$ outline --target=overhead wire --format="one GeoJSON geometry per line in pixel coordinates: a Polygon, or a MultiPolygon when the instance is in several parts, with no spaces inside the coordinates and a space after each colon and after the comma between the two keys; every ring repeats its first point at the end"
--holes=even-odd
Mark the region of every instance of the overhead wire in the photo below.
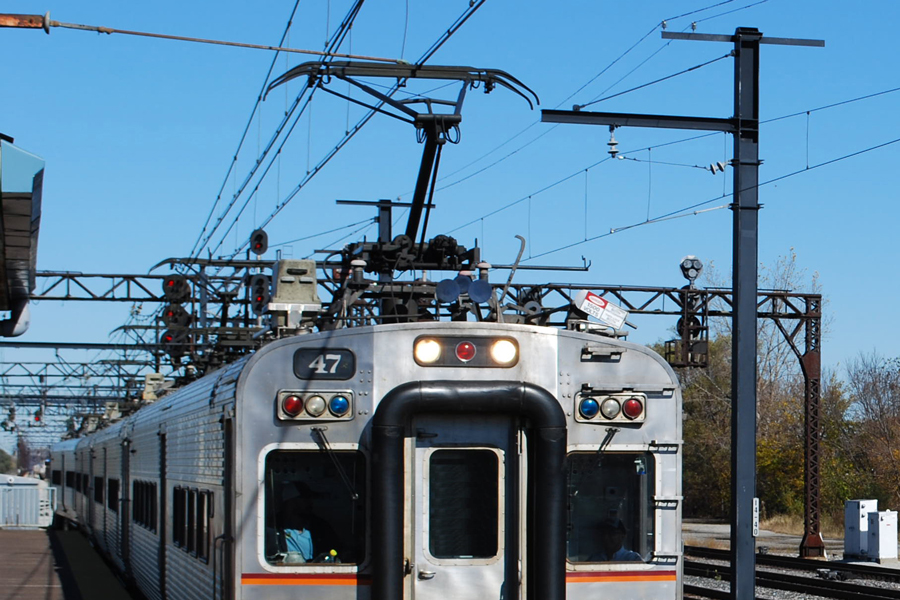
{"type": "MultiPolygon", "coordinates": [[[[620,227],[612,228],[608,232],[531,256],[528,260],[557,252],[606,237],[631,229],[683,217],[691,216],[731,207],[732,205],[728,204],[701,210],[696,209],[721,199],[733,196],[733,193],[728,193],[721,196],[707,200],[643,221],[620,227]]],[[[793,171],[740,190],[745,191],[756,189],[782,181],[813,170],[827,166],[899,143],[900,137],[886,142],[879,144],[801,169],[793,171]]]]}
{"type": "MultiPolygon", "coordinates": [[[[580,169],[540,189],[470,221],[449,231],[454,232],[469,226],[483,219],[494,215],[518,204],[532,196],[537,195],[570,179],[585,170],[589,170],[609,160],[608,157],[580,169]]],[[[800,111],[769,119],[760,121],[761,125],[775,122],[785,119],[805,115],[809,112],[816,112],[833,108],[899,91],[900,87],[895,87],[890,89],[867,94],[850,99],[837,102],[808,110],[800,111]]],[[[650,146],[622,152],[618,155],[620,159],[639,162],[644,160],[627,156],[629,154],[646,151],[652,148],[660,148],[719,135],[722,132],[711,132],[691,136],[668,142],[659,143],[650,146]]],[[[698,165],[689,165],[677,163],[662,163],[677,166],[693,167],[705,170],[705,168],[698,165]]]]}
{"type": "MultiPolygon", "coordinates": [[[[366,221],[364,225],[358,229],[349,233],[334,241],[327,245],[327,247],[330,247],[340,243],[347,239],[354,238],[358,234],[363,231],[371,227],[374,223],[375,219],[371,219],[366,221]]],[[[313,251],[313,252],[304,257],[304,259],[308,259],[315,255],[319,251],[313,251]]]]}
{"type": "Polygon", "coordinates": [[[467,227],[489,217],[497,214],[528,200],[533,196],[540,194],[570,180],[585,171],[589,171],[590,169],[610,160],[610,157],[606,157],[588,166],[580,169],[578,171],[564,177],[530,194],[523,196],[518,199],[455,228],[448,231],[448,233],[452,233],[467,227]]]}
{"type": "MultiPolygon", "coordinates": [[[[256,160],[239,188],[235,190],[231,200],[225,210],[220,216],[212,230],[195,250],[191,254],[192,258],[198,256],[210,241],[217,230],[236,203],[239,197],[250,183],[267,156],[300,105],[308,91],[310,97],[316,89],[305,87],[298,95],[283,117],[262,153],[256,160]]],[[[357,0],[353,5],[332,37],[330,43],[332,49],[339,48],[346,36],[360,10],[364,0],[357,0]]],[[[326,56],[318,62],[326,62],[330,58],[326,56]]],[[[303,111],[309,104],[308,99],[303,105],[303,111]]],[[[223,243],[227,233],[221,237],[223,243]]],[[[260,97],[264,95],[265,85],[260,97]]],[[[271,76],[271,69],[267,77],[271,76]]]]}
{"type": "Polygon", "coordinates": [[[294,239],[269,245],[270,248],[273,248],[287,245],[302,241],[306,241],[318,237],[360,225],[364,223],[369,224],[376,222],[378,218],[372,217],[358,222],[324,231],[317,233],[294,239]]]}
{"type": "MultiPolygon", "coordinates": [[[[692,15],[707,11],[737,0],[724,0],[724,1],[662,20],[589,80],[554,107],[558,108],[570,100],[630,53],[653,33],[659,29],[667,27],[668,22],[692,15]]],[[[542,121],[538,120],[533,122],[507,140],[470,162],[443,176],[438,180],[444,180],[453,176],[478,163],[530,130],[542,121]]],[[[437,188],[439,190],[444,190],[487,170],[510,158],[529,145],[556,129],[558,124],[547,129],[537,137],[476,172],[466,176],[461,179],[437,188]]],[[[631,70],[605,89],[600,95],[604,94],[635,72],[660,52],[671,44],[671,40],[664,44],[631,70]]],[[[706,18],[696,22],[704,21],[735,12],[760,4],[769,0],[763,0],[753,4],[706,18]]]]}
{"type": "MultiPolygon", "coordinates": [[[[383,101],[376,104],[376,109],[371,110],[358,121],[356,125],[341,138],[338,142],[282,201],[278,203],[271,213],[260,223],[259,227],[264,228],[292,201],[301,190],[356,134],[377,112],[384,103],[383,101]]],[[[456,20],[425,52],[414,64],[422,65],[432,57],[487,0],[472,1],[456,20]]],[[[404,85],[405,79],[396,83],[386,94],[389,97],[404,85]]],[[[230,256],[232,258],[242,251],[249,243],[248,239],[236,248],[230,256]]]]}
{"type": "MultiPolygon", "coordinates": [[[[204,224],[190,252],[190,256],[192,256],[204,234],[214,213],[216,208],[222,197],[222,194],[230,176],[237,162],[239,155],[260,105],[266,88],[275,66],[280,53],[276,51],[265,77],[260,91],[258,94],[250,115],[240,138],[232,160],[226,172],[215,201],[212,206],[204,224]]],[[[299,6],[300,0],[296,0],[286,25],[285,30],[278,45],[283,45],[288,35],[293,23],[293,19],[299,6]]]]}
{"type": "Polygon", "coordinates": [[[729,57],[733,56],[733,51],[722,56],[669,75],[623,91],[612,95],[588,102],[577,107],[580,109],[624,95],[671,79],[691,72],[715,63],[729,57]]]}

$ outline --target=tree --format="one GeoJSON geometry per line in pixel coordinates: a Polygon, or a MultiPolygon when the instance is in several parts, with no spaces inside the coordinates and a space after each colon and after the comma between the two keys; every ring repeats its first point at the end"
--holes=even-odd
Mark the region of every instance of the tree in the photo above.
{"type": "Polygon", "coordinates": [[[852,448],[859,465],[870,473],[881,493],[889,498],[895,506],[900,502],[900,359],[885,359],[874,353],[863,354],[848,364],[848,386],[851,397],[850,412],[856,420],[857,433],[852,448]]]}
{"type": "MultiPolygon", "coordinates": [[[[757,351],[757,492],[768,514],[802,514],[804,499],[804,417],[803,380],[798,361],[783,334],[772,320],[758,322],[757,351]]],[[[685,515],[725,518],[729,512],[731,461],[731,319],[716,319],[711,323],[709,367],[705,369],[691,369],[682,374],[684,389],[684,471],[685,515]]],[[[798,264],[796,255],[792,249],[789,255],[781,258],[771,267],[760,266],[760,289],[809,290],[812,294],[819,291],[817,276],[809,277],[798,264]]],[[[713,287],[730,286],[711,265],[707,269],[704,282],[713,287]]]]}
{"type": "Polygon", "coordinates": [[[14,458],[4,451],[0,449],[0,473],[5,474],[15,474],[17,466],[14,458]]]}

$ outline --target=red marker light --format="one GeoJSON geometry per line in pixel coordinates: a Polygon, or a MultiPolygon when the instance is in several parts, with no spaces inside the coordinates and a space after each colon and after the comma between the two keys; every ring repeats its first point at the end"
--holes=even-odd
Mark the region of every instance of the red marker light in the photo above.
{"type": "Polygon", "coordinates": [[[303,400],[299,397],[295,395],[289,395],[284,398],[282,402],[282,408],[285,414],[291,417],[295,417],[303,410],[303,400]]]}
{"type": "Polygon", "coordinates": [[[625,416],[630,419],[637,419],[643,412],[643,405],[639,398],[633,397],[624,402],[622,410],[625,416]]]}
{"type": "Polygon", "coordinates": [[[476,348],[474,344],[468,341],[459,343],[456,347],[456,355],[459,360],[463,362],[469,362],[476,356],[476,348]]]}

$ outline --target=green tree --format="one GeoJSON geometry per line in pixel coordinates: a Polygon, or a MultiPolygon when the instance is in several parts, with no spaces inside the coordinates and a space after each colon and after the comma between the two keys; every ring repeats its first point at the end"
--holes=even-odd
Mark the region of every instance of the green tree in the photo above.
{"type": "MultiPolygon", "coordinates": [[[[798,361],[782,332],[772,320],[758,322],[757,352],[757,491],[767,515],[784,514],[802,515],[804,502],[804,415],[803,380],[798,361]]],[[[729,515],[731,462],[731,319],[718,319],[711,322],[709,364],[707,369],[691,369],[681,375],[684,389],[684,487],[686,516],[725,518],[729,515]]],[[[804,288],[814,293],[818,291],[817,276],[808,277],[798,265],[796,255],[791,251],[790,255],[781,258],[771,267],[761,266],[759,288],[793,290],[804,288]]],[[[710,264],[704,282],[711,286],[726,287],[730,286],[710,264]]]]}
{"type": "Polygon", "coordinates": [[[15,474],[17,467],[15,459],[3,450],[0,450],[0,473],[5,474],[15,474]]]}

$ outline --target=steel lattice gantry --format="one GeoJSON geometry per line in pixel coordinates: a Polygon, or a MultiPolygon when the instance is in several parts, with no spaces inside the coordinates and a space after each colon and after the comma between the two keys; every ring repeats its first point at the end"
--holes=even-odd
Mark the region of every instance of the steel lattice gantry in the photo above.
{"type": "MultiPolygon", "coordinates": [[[[504,319],[517,319],[527,323],[564,327],[576,292],[589,290],[618,304],[634,315],[663,315],[679,317],[680,345],[669,359],[676,366],[699,366],[696,355],[703,356],[703,333],[707,331],[709,318],[734,316],[734,298],[732,289],[715,289],[567,284],[496,284],[492,286],[504,319]],[[694,341],[701,342],[700,349],[689,350],[694,341]]],[[[797,357],[804,377],[806,449],[805,482],[805,530],[800,553],[805,556],[818,556],[825,550],[820,531],[819,503],[821,347],[821,295],[774,290],[757,292],[756,317],[773,320],[797,357]]],[[[42,293],[33,295],[34,299],[129,301],[164,301],[161,295],[151,291],[164,276],[90,275],[71,273],[38,272],[38,276],[47,278],[50,283],[42,293]],[[97,290],[96,282],[104,282],[105,289],[97,290]]],[[[373,324],[386,320],[373,309],[383,294],[393,295],[400,287],[419,295],[434,297],[435,282],[369,282],[345,297],[347,322],[355,326],[373,324]]],[[[111,344],[117,349],[153,353],[152,344],[111,344]]],[[[438,309],[435,318],[457,318],[461,315],[445,304],[438,309]]],[[[0,342],[0,346],[51,347],[53,343],[0,342]]],[[[481,308],[472,306],[476,319],[486,318],[481,308]]],[[[97,392],[90,392],[75,396],[82,398],[97,398],[97,392]]],[[[271,266],[260,261],[247,261],[254,266],[271,266]]],[[[53,394],[54,400],[65,401],[65,394],[53,394]]],[[[336,297],[338,290],[324,285],[336,297]]],[[[335,266],[323,262],[319,268],[335,266]]],[[[116,392],[103,390],[114,397],[116,392]]]]}

